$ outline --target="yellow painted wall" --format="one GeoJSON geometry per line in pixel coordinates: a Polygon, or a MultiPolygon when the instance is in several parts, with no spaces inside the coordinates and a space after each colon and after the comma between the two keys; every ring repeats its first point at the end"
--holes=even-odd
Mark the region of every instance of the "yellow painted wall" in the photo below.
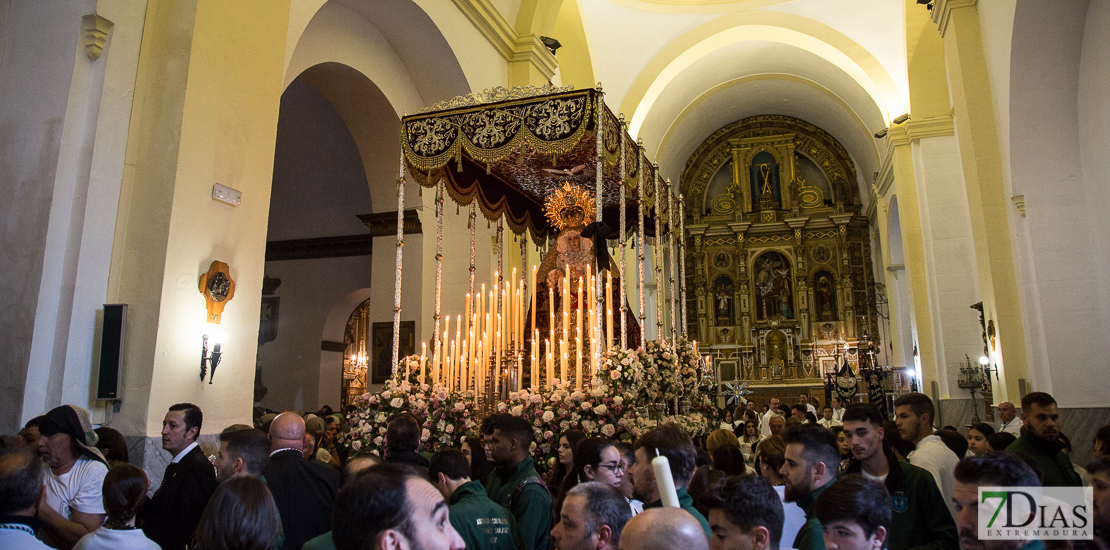
{"type": "Polygon", "coordinates": [[[165,410],[175,402],[190,401],[205,411],[204,432],[215,432],[232,423],[249,419],[253,379],[270,189],[289,5],[288,1],[153,0],[149,4],[143,39],[114,250],[109,300],[131,303],[124,380],[128,397],[116,425],[126,433],[158,434],[165,410]],[[199,368],[204,300],[198,289],[199,277],[214,259],[227,262],[237,286],[234,297],[224,309],[222,327],[228,334],[224,357],[212,385],[200,383],[199,368]],[[217,182],[242,191],[242,205],[236,208],[212,200],[212,186],[217,182]]]}

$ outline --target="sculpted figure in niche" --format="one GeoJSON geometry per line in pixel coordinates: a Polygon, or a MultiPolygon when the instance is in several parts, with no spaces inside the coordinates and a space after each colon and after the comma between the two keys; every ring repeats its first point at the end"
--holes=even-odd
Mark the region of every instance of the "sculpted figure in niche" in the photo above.
{"type": "Polygon", "coordinates": [[[835,300],[835,291],[832,276],[826,272],[819,272],[816,276],[815,289],[817,312],[817,319],[820,321],[833,321],[837,320],[837,310],[835,300]]]}
{"type": "Polygon", "coordinates": [[[726,326],[733,325],[733,302],[732,298],[733,288],[733,282],[728,276],[721,276],[714,283],[715,297],[714,301],[717,326],[726,326]]]}
{"type": "Polygon", "coordinates": [[[790,274],[791,269],[788,260],[778,252],[767,252],[758,258],[756,264],[757,273],[755,283],[758,320],[781,320],[794,318],[793,303],[793,290],[790,274]]]}

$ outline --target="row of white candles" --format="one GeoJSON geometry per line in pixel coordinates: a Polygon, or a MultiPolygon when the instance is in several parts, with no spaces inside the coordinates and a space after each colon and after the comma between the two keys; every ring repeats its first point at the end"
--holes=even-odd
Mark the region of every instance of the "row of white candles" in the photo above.
{"type": "MultiPolygon", "coordinates": [[[[487,292],[485,283],[476,297],[466,294],[464,306],[469,316],[456,315],[454,340],[449,339],[451,316],[446,317],[442,338],[433,343],[429,373],[427,344],[422,342],[420,381],[424,383],[441,384],[451,391],[466,391],[487,386],[487,369],[481,367],[494,362],[494,372],[500,373],[503,352],[510,350],[517,354],[523,353],[526,308],[524,282],[518,279],[515,267],[507,285],[500,289],[495,271],[493,289],[487,292]]],[[[595,376],[598,371],[598,341],[590,338],[590,352],[583,372],[582,342],[593,333],[601,319],[596,310],[595,278],[592,271],[577,279],[578,306],[574,312],[574,336],[571,338],[571,283],[568,266],[561,281],[562,331],[556,331],[554,289],[548,288],[549,331],[541,353],[539,329],[535,329],[537,294],[535,281],[538,267],[533,264],[530,305],[532,334],[530,354],[530,372],[533,387],[539,387],[541,362],[545,369],[548,385],[555,378],[557,362],[560,381],[567,381],[571,366],[570,345],[574,341],[574,371],[577,389],[581,389],[584,379],[595,376]],[[587,303],[582,304],[584,291],[587,303]],[[583,314],[587,325],[583,326],[583,314]]],[[[605,348],[614,345],[612,273],[606,272],[605,295],[605,348]]],[[[517,390],[523,385],[523,361],[514,360],[506,366],[517,369],[517,390]]],[[[492,380],[494,393],[498,392],[501,382],[499,375],[492,380]]]]}

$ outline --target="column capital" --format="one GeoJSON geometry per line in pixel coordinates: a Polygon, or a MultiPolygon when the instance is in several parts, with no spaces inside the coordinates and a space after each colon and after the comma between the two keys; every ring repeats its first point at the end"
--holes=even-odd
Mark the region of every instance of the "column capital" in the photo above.
{"type": "Polygon", "coordinates": [[[933,21],[937,26],[941,36],[944,37],[951,19],[952,11],[961,8],[967,8],[976,6],[978,0],[936,0],[931,11],[931,17],[933,21]]]}

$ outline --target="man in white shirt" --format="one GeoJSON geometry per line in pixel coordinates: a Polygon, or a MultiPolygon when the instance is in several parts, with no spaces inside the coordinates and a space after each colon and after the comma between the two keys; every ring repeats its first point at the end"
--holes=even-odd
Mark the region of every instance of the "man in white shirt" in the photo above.
{"type": "Polygon", "coordinates": [[[799,396],[799,403],[805,406],[808,412],[812,412],[815,417],[820,417],[817,410],[814,405],[809,402],[809,398],[808,393],[803,392],[799,396]]]}
{"type": "Polygon", "coordinates": [[[48,412],[40,425],[39,453],[48,469],[45,475],[45,506],[38,507],[38,517],[43,523],[41,538],[51,546],[67,549],[72,547],[81,537],[99,528],[104,522],[106,515],[103,505],[102,492],[103,481],[108,471],[107,462],[95,447],[98,438],[92,427],[88,411],[74,405],[63,405],[48,412]]]}
{"type": "Polygon", "coordinates": [[[776,397],[772,397],[770,400],[770,408],[768,412],[763,415],[760,424],[760,431],[764,438],[771,436],[770,423],[771,418],[778,416],[781,417],[781,412],[778,407],[780,406],[780,400],[776,397]]]}
{"type": "Polygon", "coordinates": [[[1007,401],[998,405],[1000,421],[998,431],[1010,433],[1016,437],[1020,437],[1023,424],[1022,420],[1017,416],[1015,405],[1007,401]]]}
{"type": "Polygon", "coordinates": [[[945,499],[950,511],[955,519],[955,510],[952,503],[952,496],[955,490],[954,469],[959,460],[955,453],[949,449],[935,433],[932,426],[935,410],[933,403],[929,397],[920,393],[908,393],[895,400],[896,423],[901,439],[916,443],[916,449],[907,456],[911,464],[929,471],[932,475],[945,499]]]}
{"type": "Polygon", "coordinates": [[[842,425],[842,422],[834,418],[833,408],[829,406],[825,406],[823,409],[823,416],[818,420],[818,424],[826,428],[842,425]]]}

